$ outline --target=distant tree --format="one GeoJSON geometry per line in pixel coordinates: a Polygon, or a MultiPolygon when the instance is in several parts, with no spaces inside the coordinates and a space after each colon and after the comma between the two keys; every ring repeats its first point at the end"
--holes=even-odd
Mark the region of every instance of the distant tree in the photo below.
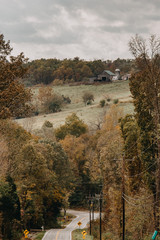
{"type": "Polygon", "coordinates": [[[48,104],[46,102],[46,105],[45,103],[46,109],[48,105],[49,113],[51,113],[57,112],[61,111],[61,108],[63,104],[63,99],[61,95],[55,94],[54,94],[52,98],[48,104]]]}
{"type": "Polygon", "coordinates": [[[83,103],[84,101],[85,105],[90,104],[94,101],[94,97],[93,93],[89,92],[85,92],[82,97],[83,99],[83,103]]]}
{"type": "Polygon", "coordinates": [[[54,93],[52,88],[50,87],[41,87],[39,90],[38,98],[40,102],[42,110],[42,112],[47,113],[52,113],[60,111],[63,103],[63,98],[62,96],[55,93],[54,93]]]}
{"type": "Polygon", "coordinates": [[[89,66],[88,66],[84,64],[82,68],[81,69],[82,77],[91,77],[93,74],[89,66]]]}
{"type": "Polygon", "coordinates": [[[38,99],[41,105],[43,105],[47,102],[49,102],[53,95],[53,89],[51,87],[47,87],[43,86],[45,87],[40,87],[38,93],[38,99]]]}
{"type": "Polygon", "coordinates": [[[19,80],[24,76],[27,70],[25,66],[26,62],[27,64],[27,60],[24,56],[23,53],[15,57],[11,55],[12,49],[10,46],[10,42],[5,42],[4,37],[1,33],[0,38],[0,118],[4,119],[10,117],[23,117],[29,115],[31,111],[30,101],[31,99],[31,94],[30,90],[25,89],[23,85],[21,84],[19,80]]]}
{"type": "Polygon", "coordinates": [[[121,69],[122,74],[125,73],[129,72],[135,69],[134,62],[134,60],[127,59],[119,59],[119,58],[113,61],[109,60],[104,61],[100,60],[88,61],[82,60],[77,57],[73,59],[65,59],[61,60],[57,59],[45,59],[35,60],[29,63],[28,66],[30,67],[28,75],[25,78],[25,82],[28,86],[40,83],[47,84],[53,82],[53,84],[60,84],[73,82],[84,81],[84,79],[88,79],[90,77],[96,76],[102,72],[106,69],[113,71],[117,68],[121,69]],[[59,78],[59,81],[55,80],[59,78]]]}
{"type": "Polygon", "coordinates": [[[93,62],[89,62],[89,66],[93,74],[93,76],[96,76],[102,72],[104,72],[102,71],[108,68],[106,66],[105,68],[106,64],[101,60],[94,60],[93,62]]]}

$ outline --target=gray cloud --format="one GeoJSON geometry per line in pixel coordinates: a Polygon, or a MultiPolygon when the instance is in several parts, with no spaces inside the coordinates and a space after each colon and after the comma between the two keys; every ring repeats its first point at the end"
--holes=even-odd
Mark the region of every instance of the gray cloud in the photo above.
{"type": "Polygon", "coordinates": [[[82,0],[80,1],[70,0],[6,0],[0,0],[1,7],[0,12],[0,30],[4,35],[6,40],[9,39],[14,46],[14,52],[23,51],[26,55],[32,59],[42,57],[58,57],[62,58],[78,56],[89,59],[98,58],[110,58],[114,59],[118,57],[129,57],[128,44],[129,38],[137,33],[148,36],[152,33],[159,33],[160,16],[159,15],[160,4],[159,0],[140,0],[114,0],[110,1],[102,0],[82,0]]]}

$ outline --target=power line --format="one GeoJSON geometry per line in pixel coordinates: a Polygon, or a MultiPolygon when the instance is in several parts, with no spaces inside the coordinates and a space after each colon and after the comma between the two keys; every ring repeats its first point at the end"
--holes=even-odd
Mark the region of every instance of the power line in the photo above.
{"type": "Polygon", "coordinates": [[[131,175],[133,176],[128,176],[128,178],[134,178],[134,177],[142,175],[146,172],[152,167],[158,163],[154,162],[153,164],[148,167],[148,168],[141,172],[137,174],[131,175]]]}
{"type": "MultiPolygon", "coordinates": [[[[141,152],[140,157],[138,154],[139,159],[140,158],[142,154],[146,152],[155,142],[155,141],[146,148],[148,149],[145,149],[145,150],[141,152]]],[[[125,159],[126,163],[127,161],[130,162],[135,161],[135,156],[131,159],[125,159]]],[[[121,161],[124,159],[120,159],[116,158],[118,159],[114,158],[113,161],[121,161]]],[[[152,159],[153,159],[153,158],[152,157],[152,159]]]]}
{"type": "Polygon", "coordinates": [[[124,196],[129,199],[137,201],[136,200],[138,201],[143,200],[144,200],[148,199],[154,196],[155,195],[157,194],[155,193],[150,195],[146,197],[136,198],[131,197],[127,195],[124,193],[123,194],[124,196]]]}
{"type": "MultiPolygon", "coordinates": [[[[134,144],[127,150],[128,152],[133,149],[136,145],[137,144],[139,143],[136,141],[135,144],[134,144]]],[[[138,140],[144,135],[142,133],[138,136],[137,140],[138,140]]],[[[148,126],[149,128],[152,124],[153,125],[152,121],[148,126]]]]}
{"type": "MultiPolygon", "coordinates": [[[[133,206],[137,206],[135,207],[140,206],[144,206],[145,204],[144,203],[142,204],[136,204],[132,202],[131,202],[128,200],[123,196],[121,197],[129,204],[133,206]]],[[[155,205],[158,201],[155,202],[150,204],[149,205],[151,206],[155,205]]],[[[148,202],[147,204],[148,206],[148,202]]]]}

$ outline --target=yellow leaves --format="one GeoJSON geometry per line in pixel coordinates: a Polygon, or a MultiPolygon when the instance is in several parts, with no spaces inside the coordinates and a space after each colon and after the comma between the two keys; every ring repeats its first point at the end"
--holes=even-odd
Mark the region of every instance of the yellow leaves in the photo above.
{"type": "Polygon", "coordinates": [[[54,189],[53,193],[54,201],[59,201],[59,202],[63,199],[63,195],[62,194],[58,189],[54,189]]]}
{"type": "Polygon", "coordinates": [[[27,191],[26,200],[32,200],[32,196],[33,192],[29,190],[27,191]]]}
{"type": "Polygon", "coordinates": [[[42,86],[44,87],[39,88],[38,100],[42,103],[40,104],[44,104],[45,102],[49,102],[53,95],[53,89],[50,87],[46,87],[42,86]]]}
{"type": "Polygon", "coordinates": [[[116,128],[116,130],[120,131],[120,126],[118,125],[114,128],[116,128]]]}
{"type": "Polygon", "coordinates": [[[68,134],[64,140],[61,140],[61,143],[64,149],[70,158],[70,159],[74,159],[73,158],[78,160],[79,159],[85,158],[84,157],[84,153],[86,145],[85,141],[84,143],[81,137],[77,138],[73,136],[69,135],[68,134]]]}
{"type": "Polygon", "coordinates": [[[4,135],[3,137],[0,133],[0,167],[1,165],[0,172],[0,178],[6,174],[8,167],[9,163],[8,161],[8,157],[9,153],[8,152],[8,148],[7,143],[4,137],[4,135]]]}
{"type": "Polygon", "coordinates": [[[105,115],[105,120],[103,125],[102,130],[107,131],[112,131],[116,129],[116,130],[120,130],[120,128],[118,128],[119,124],[119,119],[123,116],[123,112],[121,108],[120,107],[116,105],[112,105],[109,111],[108,110],[106,117],[105,115]]]}

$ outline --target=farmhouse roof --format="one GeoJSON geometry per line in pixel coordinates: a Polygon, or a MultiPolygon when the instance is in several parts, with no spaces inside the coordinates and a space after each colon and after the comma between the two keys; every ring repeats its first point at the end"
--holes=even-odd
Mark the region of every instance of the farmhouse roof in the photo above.
{"type": "Polygon", "coordinates": [[[112,76],[115,76],[115,74],[108,70],[104,70],[104,73],[105,71],[108,75],[112,76]]]}

